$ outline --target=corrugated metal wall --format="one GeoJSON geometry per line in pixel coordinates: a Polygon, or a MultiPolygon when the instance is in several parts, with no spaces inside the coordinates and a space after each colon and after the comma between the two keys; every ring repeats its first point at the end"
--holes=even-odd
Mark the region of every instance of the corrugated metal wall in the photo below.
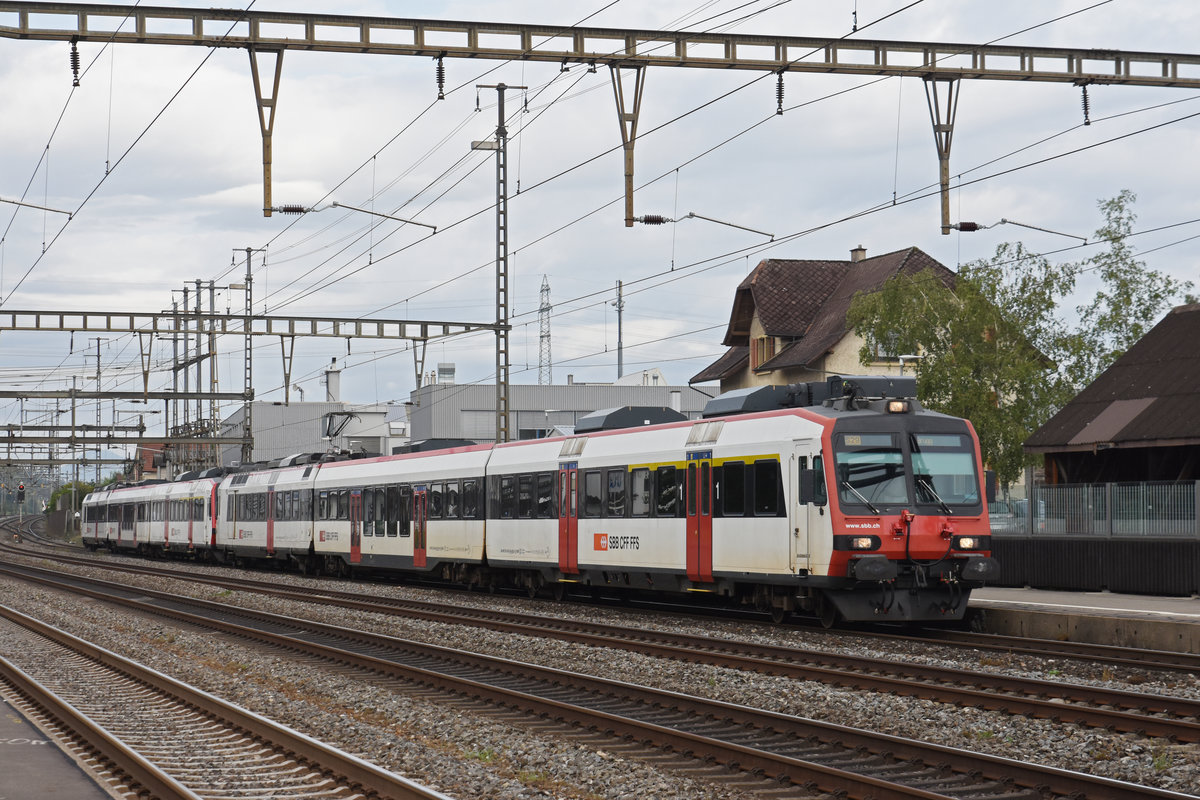
{"type": "Polygon", "coordinates": [[[1122,593],[1185,596],[1200,593],[1200,540],[1191,539],[1050,537],[1021,538],[994,536],[992,553],[1001,566],[1001,577],[991,585],[1064,590],[1098,591],[1105,590],[1122,593]]]}
{"type": "MultiPolygon", "coordinates": [[[[510,405],[513,415],[510,425],[511,432],[544,430],[555,425],[573,425],[578,418],[596,410],[628,405],[670,407],[676,392],[680,411],[690,417],[698,417],[710,395],[690,387],[670,386],[626,386],[602,384],[567,384],[550,386],[518,385],[510,386],[510,405]]],[[[414,441],[433,438],[465,438],[483,442],[495,440],[495,385],[431,384],[413,392],[414,404],[410,409],[411,437],[414,441]]]]}
{"type": "MultiPolygon", "coordinates": [[[[345,404],[338,402],[294,402],[286,406],[280,403],[253,403],[252,410],[254,445],[254,461],[267,461],[302,452],[324,452],[329,444],[322,437],[323,418],[326,413],[344,410],[345,404]]],[[[242,413],[241,408],[223,422],[223,430],[232,431],[239,436],[242,413]]],[[[222,463],[226,465],[241,459],[240,447],[222,449],[222,463]]]]}

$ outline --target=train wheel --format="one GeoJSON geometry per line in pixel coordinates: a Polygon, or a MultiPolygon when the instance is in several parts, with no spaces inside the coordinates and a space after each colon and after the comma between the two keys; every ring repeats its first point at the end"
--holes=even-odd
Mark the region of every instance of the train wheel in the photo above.
{"type": "Polygon", "coordinates": [[[562,602],[566,599],[567,593],[567,586],[565,583],[559,582],[552,587],[552,596],[555,602],[562,602]]]}
{"type": "Polygon", "coordinates": [[[769,613],[771,622],[774,624],[780,624],[786,620],[790,614],[790,612],[788,608],[773,605],[770,609],[769,613]]]}
{"type": "Polygon", "coordinates": [[[828,629],[832,628],[837,621],[838,617],[838,612],[836,606],[830,601],[822,595],[818,595],[819,599],[817,610],[817,616],[823,628],[828,629]]]}

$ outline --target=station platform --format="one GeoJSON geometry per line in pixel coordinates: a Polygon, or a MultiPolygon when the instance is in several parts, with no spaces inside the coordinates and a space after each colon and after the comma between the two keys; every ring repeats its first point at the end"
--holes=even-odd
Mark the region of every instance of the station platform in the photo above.
{"type": "Polygon", "coordinates": [[[25,715],[0,696],[0,796],[4,800],[111,800],[115,796],[93,780],[73,758],[45,735],[25,715]]]}
{"type": "Polygon", "coordinates": [[[1055,640],[1063,640],[1176,652],[1200,653],[1200,597],[1164,597],[1096,592],[1078,592],[1013,588],[984,588],[972,591],[969,606],[982,612],[982,629],[990,633],[1055,640]]]}

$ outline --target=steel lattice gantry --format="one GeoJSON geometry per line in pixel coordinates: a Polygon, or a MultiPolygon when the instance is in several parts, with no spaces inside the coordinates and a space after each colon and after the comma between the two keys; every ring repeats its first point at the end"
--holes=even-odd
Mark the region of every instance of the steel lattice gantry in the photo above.
{"type": "MultiPolygon", "coordinates": [[[[407,340],[413,342],[414,368],[418,388],[424,365],[425,347],[430,339],[498,328],[497,324],[461,322],[303,316],[240,315],[176,310],[156,312],[21,310],[0,308],[0,332],[91,332],[134,333],[138,334],[143,381],[142,392],[69,390],[40,390],[0,391],[0,398],[168,401],[180,398],[179,391],[149,391],[152,344],[155,338],[184,333],[210,335],[279,336],[285,380],[285,402],[291,381],[292,347],[297,336],[346,339],[407,340]]],[[[67,444],[135,444],[136,437],[114,437],[106,425],[100,431],[85,431],[89,426],[73,425],[69,441],[61,437],[20,434],[10,426],[0,434],[0,444],[62,443],[67,444]]],[[[251,433],[248,429],[243,437],[184,436],[154,437],[155,442],[174,444],[240,444],[248,450],[251,433]]],[[[187,399],[250,402],[254,392],[248,388],[242,392],[187,391],[187,399]]]]}
{"type": "Polygon", "coordinates": [[[942,201],[942,232],[949,233],[949,157],[959,80],[970,79],[1191,88],[1200,89],[1200,55],[1074,48],[764,35],[736,33],[643,30],[300,13],[46,2],[0,2],[0,36],[16,39],[107,42],[244,48],[249,51],[263,143],[264,167],[264,215],[271,215],[271,142],[284,50],[535,61],[610,67],[625,157],[626,226],[633,226],[633,152],[646,66],[673,67],[876,76],[910,76],[924,78],[939,161],[942,201]],[[259,78],[257,54],[274,55],[272,91],[267,95],[259,78]],[[626,99],[621,80],[624,73],[634,76],[632,97],[626,99]],[[940,95],[936,83],[949,84],[940,95]]]}
{"type": "MultiPolygon", "coordinates": [[[[85,332],[137,333],[143,342],[142,352],[144,388],[148,389],[149,371],[149,343],[153,337],[180,334],[278,336],[282,343],[292,341],[297,337],[321,337],[325,338],[407,340],[414,342],[415,371],[419,388],[424,355],[417,352],[416,343],[424,345],[431,339],[484,330],[493,331],[499,326],[491,323],[299,316],[244,315],[185,311],[137,312],[34,310],[17,310],[0,308],[0,331],[85,332]]],[[[284,346],[284,380],[290,385],[291,352],[284,346]]],[[[207,397],[212,393],[192,392],[193,397],[207,397]]],[[[218,399],[228,399],[236,395],[221,392],[218,399]]]]}

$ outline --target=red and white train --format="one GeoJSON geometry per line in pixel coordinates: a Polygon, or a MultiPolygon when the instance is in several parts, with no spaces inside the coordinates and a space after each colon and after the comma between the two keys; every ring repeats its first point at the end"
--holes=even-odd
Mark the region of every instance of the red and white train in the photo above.
{"type": "Polygon", "coordinates": [[[573,586],[722,597],[783,616],[796,609],[816,614],[824,621],[942,621],[962,619],[970,590],[999,573],[991,554],[985,483],[976,436],[970,422],[921,409],[912,378],[839,377],[829,381],[741,390],[714,399],[703,419],[607,430],[579,430],[571,436],[352,460],[297,455],[272,466],[167,482],[120,486],[91,493],[84,501],[83,539],[86,546],[156,554],[177,553],[225,562],[290,562],[305,572],[346,575],[359,571],[400,571],[485,587],[514,586],[561,595],[573,586]]]}

